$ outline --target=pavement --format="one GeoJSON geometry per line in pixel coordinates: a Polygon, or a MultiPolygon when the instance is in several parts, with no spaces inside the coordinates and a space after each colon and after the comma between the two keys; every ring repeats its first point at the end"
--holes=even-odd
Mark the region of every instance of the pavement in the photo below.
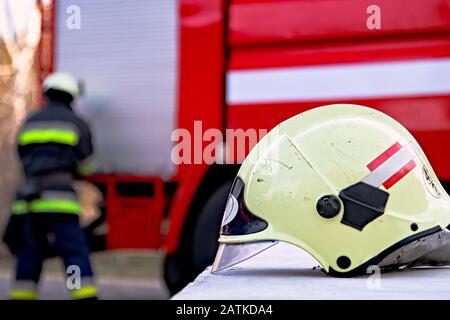
{"type": "MultiPolygon", "coordinates": [[[[111,300],[144,300],[167,299],[169,295],[162,279],[162,265],[164,256],[162,252],[154,251],[126,250],[128,251],[109,251],[96,253],[92,254],[92,262],[96,277],[96,282],[100,290],[100,298],[111,300]]],[[[66,281],[62,262],[57,258],[47,260],[44,266],[44,271],[39,289],[39,298],[45,300],[61,300],[70,299],[65,286],[66,281]]],[[[7,299],[12,278],[14,262],[12,258],[5,258],[0,260],[0,299],[7,299]]]]}
{"type": "Polygon", "coordinates": [[[309,254],[289,244],[280,243],[248,260],[215,274],[211,274],[209,267],[193,282],[171,299],[178,300],[283,300],[377,300],[381,299],[390,300],[427,300],[432,299],[445,300],[450,299],[450,267],[404,269],[400,271],[394,271],[360,276],[352,278],[335,278],[328,276],[321,271],[316,261],[309,254]]]}

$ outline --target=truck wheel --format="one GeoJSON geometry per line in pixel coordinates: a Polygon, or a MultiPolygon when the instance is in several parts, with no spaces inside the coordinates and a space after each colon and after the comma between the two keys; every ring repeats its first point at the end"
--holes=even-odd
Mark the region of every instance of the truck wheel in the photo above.
{"type": "Polygon", "coordinates": [[[180,252],[176,252],[166,256],[164,262],[164,280],[167,288],[171,296],[177,293],[183,289],[191,280],[188,276],[188,265],[186,264],[187,260],[180,252]]]}
{"type": "Polygon", "coordinates": [[[218,239],[223,213],[228,195],[232,185],[232,180],[221,185],[208,199],[200,211],[194,226],[190,244],[179,249],[178,252],[168,255],[165,260],[164,269],[164,276],[167,287],[172,295],[181,290],[208,266],[212,264],[218,247],[218,239]]]}
{"type": "Polygon", "coordinates": [[[218,240],[223,214],[225,208],[228,195],[232,186],[232,181],[229,181],[220,186],[212,195],[205,204],[198,217],[194,230],[192,245],[192,263],[193,269],[196,274],[201,273],[207,266],[211,265],[214,260],[218,247],[218,240]]]}

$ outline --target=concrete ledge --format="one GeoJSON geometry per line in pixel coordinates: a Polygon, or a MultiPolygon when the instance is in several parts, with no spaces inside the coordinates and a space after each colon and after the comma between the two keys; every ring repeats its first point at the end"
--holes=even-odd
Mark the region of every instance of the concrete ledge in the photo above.
{"type": "Polygon", "coordinates": [[[178,300],[224,300],[228,299],[247,300],[314,300],[329,299],[334,300],[341,299],[345,300],[402,299],[424,300],[429,299],[450,299],[450,268],[420,268],[382,273],[380,277],[365,275],[354,278],[334,278],[326,275],[317,267],[318,263],[306,253],[293,246],[280,243],[257,256],[236,266],[214,275],[210,273],[210,266],[199,277],[171,299],[178,300]]]}

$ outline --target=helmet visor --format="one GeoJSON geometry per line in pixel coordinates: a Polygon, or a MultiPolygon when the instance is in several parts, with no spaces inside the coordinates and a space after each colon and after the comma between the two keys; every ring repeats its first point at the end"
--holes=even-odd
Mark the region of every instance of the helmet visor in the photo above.
{"type": "Polygon", "coordinates": [[[222,243],[219,247],[215,260],[213,264],[211,272],[214,273],[228,268],[249,259],[258,254],[268,249],[278,243],[278,241],[258,241],[256,242],[246,243],[226,244],[222,243]]]}
{"type": "MultiPolygon", "coordinates": [[[[245,185],[241,179],[237,177],[234,182],[229,195],[222,222],[221,234],[228,236],[246,235],[259,232],[267,228],[268,225],[266,221],[253,214],[246,205],[244,199],[244,189],[245,185]]],[[[246,243],[233,243],[229,244],[221,243],[218,250],[212,269],[213,273],[230,267],[246,260],[275,245],[279,241],[266,240],[268,241],[258,241],[246,243]]]]}
{"type": "Polygon", "coordinates": [[[267,222],[252,213],[247,207],[244,200],[244,183],[240,178],[236,178],[234,182],[228,198],[222,222],[221,235],[245,235],[262,231],[268,226],[267,222]]]}

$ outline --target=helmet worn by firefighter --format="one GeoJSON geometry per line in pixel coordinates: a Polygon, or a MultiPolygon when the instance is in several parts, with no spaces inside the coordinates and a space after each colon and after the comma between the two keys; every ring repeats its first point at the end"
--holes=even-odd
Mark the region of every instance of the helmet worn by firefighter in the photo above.
{"type": "Polygon", "coordinates": [[[46,77],[43,83],[43,89],[44,93],[48,92],[49,90],[53,90],[69,94],[72,98],[74,100],[78,99],[82,94],[82,84],[72,75],[68,73],[62,72],[55,72],[46,77]]]}
{"type": "Polygon", "coordinates": [[[218,251],[212,268],[213,272],[222,270],[245,260],[281,241],[295,245],[309,253],[320,263],[327,274],[338,276],[350,276],[363,272],[372,265],[383,267],[407,265],[444,245],[449,240],[447,227],[450,223],[450,199],[438,180],[421,148],[411,134],[400,124],[385,114],[367,107],[342,104],[316,108],[293,117],[281,123],[262,139],[251,151],[241,167],[231,189],[223,219],[218,251]]]}

